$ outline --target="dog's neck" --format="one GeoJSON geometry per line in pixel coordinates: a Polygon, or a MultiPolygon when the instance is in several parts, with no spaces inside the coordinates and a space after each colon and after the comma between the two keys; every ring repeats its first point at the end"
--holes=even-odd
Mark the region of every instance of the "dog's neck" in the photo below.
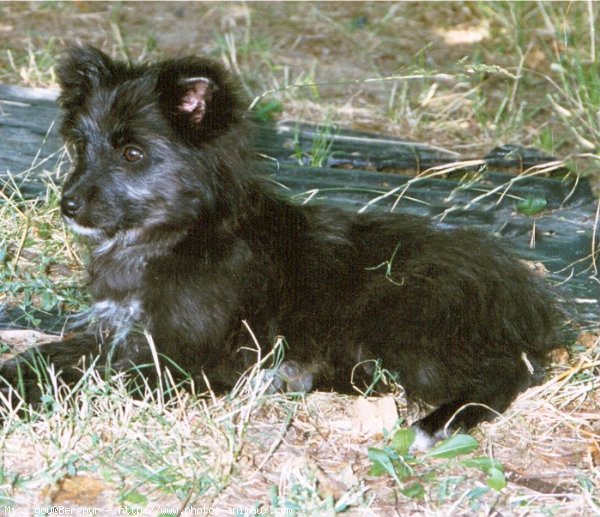
{"type": "Polygon", "coordinates": [[[113,236],[98,243],[92,250],[92,260],[89,266],[90,286],[93,297],[97,300],[114,300],[119,301],[134,296],[139,292],[145,270],[149,261],[169,254],[178,243],[185,238],[188,229],[180,229],[152,227],[154,228],[137,228],[119,232],[113,236]]]}

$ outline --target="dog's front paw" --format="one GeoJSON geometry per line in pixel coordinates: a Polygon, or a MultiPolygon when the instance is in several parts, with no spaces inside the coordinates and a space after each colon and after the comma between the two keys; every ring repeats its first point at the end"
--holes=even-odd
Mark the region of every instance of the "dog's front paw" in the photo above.
{"type": "Polygon", "coordinates": [[[306,368],[294,361],[283,361],[278,368],[266,370],[265,374],[266,379],[271,382],[269,391],[272,393],[279,391],[283,391],[289,393],[306,393],[312,390],[313,384],[313,374],[306,368]]]}
{"type": "Polygon", "coordinates": [[[309,370],[298,363],[294,361],[285,361],[278,367],[276,374],[285,384],[285,391],[292,392],[306,393],[312,390],[313,384],[313,375],[309,370]]]}

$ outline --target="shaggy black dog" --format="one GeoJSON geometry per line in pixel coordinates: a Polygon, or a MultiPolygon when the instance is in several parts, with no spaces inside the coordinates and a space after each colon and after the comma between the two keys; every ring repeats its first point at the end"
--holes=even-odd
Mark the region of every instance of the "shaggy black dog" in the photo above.
{"type": "Polygon", "coordinates": [[[35,378],[26,366],[39,354],[70,383],[79,378],[82,356],[101,368],[121,371],[152,362],[149,343],[139,328],[149,331],[159,354],[201,380],[205,374],[213,387],[228,388],[257,357],[247,349],[253,342],[243,322],[247,322],[264,350],[270,348],[278,335],[286,336],[285,359],[275,374],[275,385],[288,390],[332,389],[349,392],[353,383],[368,384],[378,366],[392,373],[410,397],[438,407],[415,425],[424,447],[443,434],[444,425],[454,416],[450,429],[467,428],[506,409],[518,393],[539,378],[546,353],[555,345],[561,317],[552,296],[526,268],[490,238],[468,229],[439,230],[426,219],[401,215],[358,215],[322,206],[297,206],[275,194],[258,172],[248,140],[252,130],[234,79],[216,62],[192,57],[143,66],[116,62],[95,48],[78,46],[68,53],[56,70],[62,90],[60,101],[64,114],[61,132],[74,151],[74,168],[64,187],[60,209],[75,232],[90,238],[93,250],[89,270],[95,325],[85,332],[57,343],[42,345],[1,365],[0,374],[11,384],[29,388],[28,399],[36,398],[35,378]]]}

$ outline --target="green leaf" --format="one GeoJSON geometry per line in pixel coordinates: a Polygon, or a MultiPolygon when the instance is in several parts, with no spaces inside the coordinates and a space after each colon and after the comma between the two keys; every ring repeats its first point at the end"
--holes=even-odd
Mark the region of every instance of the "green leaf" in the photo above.
{"type": "Polygon", "coordinates": [[[506,487],[507,482],[503,471],[499,469],[495,468],[489,468],[488,474],[487,485],[491,488],[497,491],[500,491],[506,487]]]}
{"type": "Polygon", "coordinates": [[[408,464],[405,460],[404,457],[400,457],[393,449],[386,445],[383,449],[386,453],[392,462],[394,469],[400,480],[403,480],[407,477],[414,475],[414,471],[408,464]]]}
{"type": "Polygon", "coordinates": [[[502,463],[488,456],[482,456],[484,457],[468,458],[461,461],[464,466],[476,468],[486,473],[492,468],[497,469],[503,471],[504,469],[502,463]]]}
{"type": "Polygon", "coordinates": [[[547,201],[545,198],[537,197],[527,197],[517,203],[516,207],[517,211],[523,214],[531,216],[539,213],[545,209],[547,205],[547,201]]]}
{"type": "Polygon", "coordinates": [[[385,467],[383,467],[381,463],[377,462],[372,462],[369,472],[371,476],[374,476],[379,477],[385,475],[387,471],[385,467]]]}
{"type": "Polygon", "coordinates": [[[472,436],[464,434],[457,434],[446,439],[428,451],[424,456],[439,458],[453,458],[471,452],[477,448],[479,444],[472,436]]]}
{"type": "Polygon", "coordinates": [[[42,293],[41,297],[41,301],[43,310],[48,311],[50,311],[56,304],[56,297],[54,293],[46,291],[47,292],[42,293]]]}
{"type": "Polygon", "coordinates": [[[412,428],[399,429],[399,430],[395,432],[391,440],[390,446],[398,455],[403,456],[407,456],[409,452],[410,447],[414,441],[416,433],[412,428]]]}
{"type": "Polygon", "coordinates": [[[376,476],[375,472],[387,473],[400,485],[400,480],[392,461],[388,454],[384,450],[372,447],[368,448],[368,456],[373,465],[371,471],[376,476]]]}
{"type": "Polygon", "coordinates": [[[420,483],[416,482],[400,490],[405,496],[412,498],[421,498],[424,496],[425,492],[423,485],[420,483]]]}

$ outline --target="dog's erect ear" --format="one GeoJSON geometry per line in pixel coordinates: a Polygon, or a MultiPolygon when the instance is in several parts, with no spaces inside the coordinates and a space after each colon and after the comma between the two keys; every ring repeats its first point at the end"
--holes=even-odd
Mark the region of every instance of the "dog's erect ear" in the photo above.
{"type": "Polygon", "coordinates": [[[243,118],[244,111],[236,82],[232,77],[220,64],[204,59],[191,57],[164,62],[160,67],[156,86],[160,104],[164,114],[187,141],[196,145],[224,133],[243,118]]]}
{"type": "Polygon", "coordinates": [[[213,93],[218,88],[211,79],[204,77],[198,77],[194,78],[188,78],[181,81],[182,85],[185,89],[183,96],[180,101],[179,110],[188,114],[191,121],[195,124],[200,124],[205,117],[207,106],[211,104],[213,99],[213,93]]]}
{"type": "Polygon", "coordinates": [[[60,102],[64,109],[77,108],[84,104],[86,98],[92,89],[109,84],[118,73],[118,68],[125,65],[114,63],[111,58],[98,49],[88,45],[79,45],[68,50],[59,62],[56,69],[57,78],[61,88],[60,102]]]}

